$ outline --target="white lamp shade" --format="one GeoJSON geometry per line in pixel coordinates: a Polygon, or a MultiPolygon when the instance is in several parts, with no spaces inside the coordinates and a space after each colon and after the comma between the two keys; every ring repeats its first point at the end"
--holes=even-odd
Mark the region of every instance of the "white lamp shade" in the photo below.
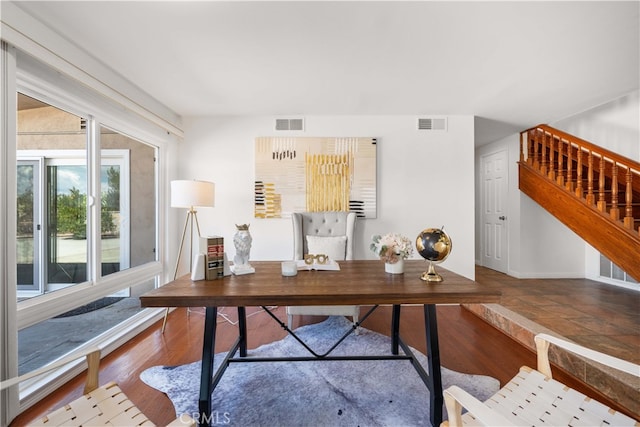
{"type": "Polygon", "coordinates": [[[215,199],[215,185],[213,182],[193,180],[175,180],[171,182],[171,207],[191,208],[194,207],[214,207],[215,199]]]}

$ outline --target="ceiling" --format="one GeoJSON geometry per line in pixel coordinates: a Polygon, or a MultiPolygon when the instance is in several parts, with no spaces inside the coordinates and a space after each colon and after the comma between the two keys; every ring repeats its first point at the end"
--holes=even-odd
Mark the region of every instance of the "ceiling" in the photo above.
{"type": "Polygon", "coordinates": [[[550,123],[620,97],[639,88],[640,17],[638,1],[614,2],[607,1],[567,2],[522,1],[470,2],[317,1],[254,2],[234,1],[141,1],[131,2],[89,1],[19,1],[18,6],[40,19],[181,116],[240,115],[457,115],[476,115],[476,145],[486,143],[540,123],[550,123]]]}

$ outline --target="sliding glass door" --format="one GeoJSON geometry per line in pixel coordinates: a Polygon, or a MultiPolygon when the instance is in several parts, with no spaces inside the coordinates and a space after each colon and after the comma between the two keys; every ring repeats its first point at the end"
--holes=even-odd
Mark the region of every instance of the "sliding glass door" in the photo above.
{"type": "Polygon", "coordinates": [[[87,205],[87,172],[82,160],[77,160],[75,165],[70,159],[63,159],[59,165],[56,159],[50,159],[47,164],[46,185],[46,199],[47,203],[46,214],[47,219],[46,226],[47,233],[46,252],[47,258],[46,291],[58,289],[74,284],[81,283],[87,280],[87,223],[86,219],[87,205]]]}
{"type": "Polygon", "coordinates": [[[41,161],[37,159],[33,160],[24,159],[17,162],[17,233],[16,247],[17,269],[17,281],[19,293],[40,294],[43,290],[40,276],[41,266],[40,254],[41,242],[40,193],[40,179],[41,161]]]}

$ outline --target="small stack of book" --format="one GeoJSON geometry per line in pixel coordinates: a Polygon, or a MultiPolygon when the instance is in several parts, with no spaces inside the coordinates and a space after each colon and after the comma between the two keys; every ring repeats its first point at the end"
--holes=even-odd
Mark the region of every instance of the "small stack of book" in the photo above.
{"type": "Polygon", "coordinates": [[[205,280],[215,280],[224,277],[224,238],[219,236],[200,237],[200,253],[205,254],[205,280]]]}

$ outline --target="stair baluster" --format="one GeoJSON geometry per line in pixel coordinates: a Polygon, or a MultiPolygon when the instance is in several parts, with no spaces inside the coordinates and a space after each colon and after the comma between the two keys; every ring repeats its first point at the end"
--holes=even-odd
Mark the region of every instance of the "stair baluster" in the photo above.
{"type": "Polygon", "coordinates": [[[625,227],[632,229],[634,224],[632,199],[633,197],[632,176],[632,172],[630,168],[627,168],[626,180],[626,184],[625,201],[626,201],[624,222],[625,227]]]}
{"type": "Polygon", "coordinates": [[[554,156],[555,152],[554,147],[555,139],[553,135],[549,135],[549,159],[548,176],[551,180],[555,180],[555,160],[554,156]]]}
{"type": "Polygon", "coordinates": [[[568,191],[573,192],[575,188],[572,175],[572,145],[570,141],[567,141],[567,170],[565,187],[568,191]]]}
{"type": "Polygon", "coordinates": [[[540,172],[544,175],[548,174],[547,173],[547,133],[543,131],[542,140],[541,155],[541,159],[540,172]]]}
{"type": "Polygon", "coordinates": [[[560,186],[564,186],[564,176],[562,172],[563,172],[563,143],[562,139],[558,138],[558,142],[557,173],[557,182],[560,186]]]}
{"type": "Polygon", "coordinates": [[[610,217],[617,222],[620,218],[620,214],[618,204],[618,166],[616,161],[613,161],[612,168],[612,173],[611,196],[611,202],[610,217]]]}
{"type": "Polygon", "coordinates": [[[588,156],[588,162],[587,185],[587,190],[586,201],[588,205],[593,205],[595,200],[594,199],[594,194],[593,171],[593,152],[589,149],[588,156]]]}
{"type": "Polygon", "coordinates": [[[601,156],[599,163],[599,177],[598,182],[599,186],[598,191],[598,197],[597,208],[602,212],[606,212],[605,183],[605,167],[606,163],[604,157],[601,156]]]}
{"type": "Polygon", "coordinates": [[[541,145],[540,139],[542,134],[542,131],[536,131],[534,138],[535,138],[533,162],[533,165],[536,170],[539,170],[540,166],[540,160],[538,154],[539,150],[539,146],[541,145]]]}
{"type": "Polygon", "coordinates": [[[576,184],[576,189],[575,193],[579,198],[583,199],[583,189],[582,172],[583,168],[582,163],[582,150],[580,146],[578,146],[577,151],[577,167],[576,169],[577,173],[576,184]]]}

